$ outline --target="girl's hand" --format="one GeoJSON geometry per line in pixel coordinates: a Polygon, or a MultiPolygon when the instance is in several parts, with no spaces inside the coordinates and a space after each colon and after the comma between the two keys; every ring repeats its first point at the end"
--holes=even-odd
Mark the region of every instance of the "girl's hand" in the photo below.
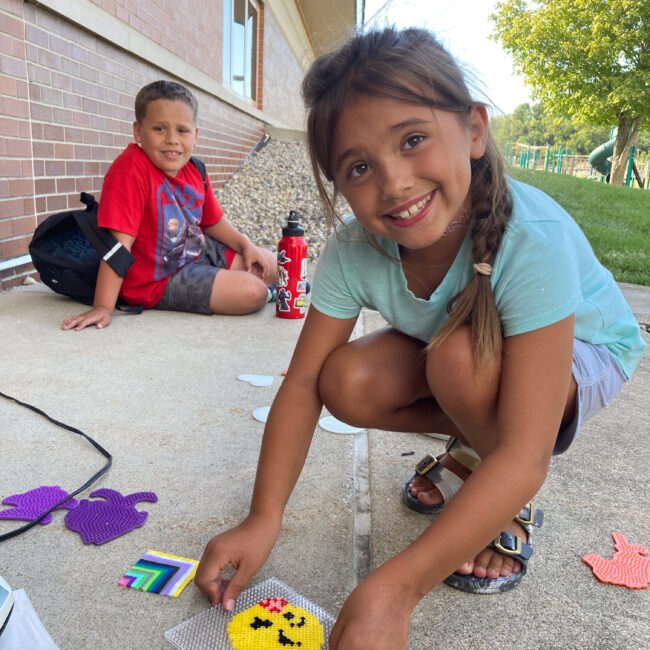
{"type": "Polygon", "coordinates": [[[386,579],[383,574],[383,566],[360,583],[352,592],[345,602],[339,613],[336,623],[329,637],[329,650],[366,650],[370,647],[374,650],[404,650],[407,646],[411,615],[418,600],[414,593],[401,583],[386,579]]]}
{"type": "Polygon", "coordinates": [[[206,546],[195,577],[195,584],[210,600],[213,605],[221,604],[228,611],[232,610],[236,599],[252,577],[267,559],[279,533],[280,523],[269,522],[267,518],[256,518],[249,515],[240,525],[212,538],[206,546]],[[237,570],[230,580],[221,578],[221,573],[230,564],[237,570]]]}

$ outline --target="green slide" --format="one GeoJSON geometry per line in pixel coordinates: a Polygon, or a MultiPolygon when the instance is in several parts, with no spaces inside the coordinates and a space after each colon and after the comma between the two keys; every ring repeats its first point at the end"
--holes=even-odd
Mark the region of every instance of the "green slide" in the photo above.
{"type": "Polygon", "coordinates": [[[607,177],[609,176],[612,164],[610,158],[613,153],[616,138],[614,138],[601,145],[592,151],[588,158],[588,162],[600,173],[607,177]]]}

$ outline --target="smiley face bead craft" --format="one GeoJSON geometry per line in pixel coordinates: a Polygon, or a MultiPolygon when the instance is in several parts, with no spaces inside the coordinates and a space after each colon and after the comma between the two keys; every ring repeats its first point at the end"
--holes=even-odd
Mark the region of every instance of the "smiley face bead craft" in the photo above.
{"type": "Polygon", "coordinates": [[[290,648],[305,650],[320,650],[323,644],[323,628],[318,618],[301,607],[293,605],[282,598],[266,598],[258,603],[235,615],[228,625],[228,635],[234,650],[279,650],[290,648]]]}

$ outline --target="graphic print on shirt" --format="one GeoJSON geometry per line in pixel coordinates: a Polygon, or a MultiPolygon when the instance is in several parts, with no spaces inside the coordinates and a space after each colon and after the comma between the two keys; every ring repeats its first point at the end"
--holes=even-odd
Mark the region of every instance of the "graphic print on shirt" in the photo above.
{"type": "Polygon", "coordinates": [[[158,227],[156,257],[155,280],[159,280],[171,274],[189,262],[193,261],[205,247],[205,239],[200,227],[204,195],[197,192],[191,185],[180,186],[170,183],[166,177],[156,191],[158,227]]]}

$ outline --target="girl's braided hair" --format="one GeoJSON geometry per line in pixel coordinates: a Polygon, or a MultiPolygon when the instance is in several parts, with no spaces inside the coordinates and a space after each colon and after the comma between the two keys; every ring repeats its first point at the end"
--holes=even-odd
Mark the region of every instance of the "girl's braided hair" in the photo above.
{"type": "MultiPolygon", "coordinates": [[[[334,207],[338,193],[334,186],[330,195],[325,187],[325,181],[333,181],[333,144],[336,125],[350,95],[357,94],[387,98],[456,113],[461,121],[466,122],[471,107],[481,104],[472,99],[460,69],[452,57],[428,30],[414,28],[399,30],[389,27],[354,36],[339,49],[320,57],[313,63],[302,84],[303,99],[308,110],[307,132],[310,157],[318,189],[331,225],[340,220],[334,207]]],[[[510,196],[505,179],[503,160],[492,138],[488,135],[485,153],[480,159],[472,159],[468,206],[471,223],[472,256],[475,263],[491,263],[498,249],[512,209],[510,196]]],[[[449,317],[430,342],[428,348],[439,346],[460,324],[471,323],[475,358],[478,368],[501,356],[502,335],[500,322],[488,275],[476,273],[467,286],[448,303],[449,317]]]]}

